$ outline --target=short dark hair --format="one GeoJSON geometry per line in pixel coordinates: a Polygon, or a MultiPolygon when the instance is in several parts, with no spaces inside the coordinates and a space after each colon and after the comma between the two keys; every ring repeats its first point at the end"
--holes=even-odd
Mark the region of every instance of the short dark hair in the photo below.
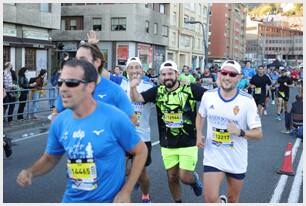
{"type": "Polygon", "coordinates": [[[43,76],[46,72],[47,74],[47,70],[43,69],[41,69],[39,75],[39,76],[43,76]]]}
{"type": "Polygon", "coordinates": [[[258,68],[259,70],[260,67],[264,68],[264,65],[259,65],[258,68]]]}
{"type": "Polygon", "coordinates": [[[83,69],[84,73],[83,80],[85,80],[87,82],[93,82],[97,83],[98,78],[98,74],[95,68],[92,64],[85,60],[71,59],[66,62],[64,66],[68,66],[75,67],[79,66],[83,69]]]}
{"type": "Polygon", "coordinates": [[[30,69],[27,67],[22,67],[18,72],[18,76],[21,76],[19,77],[24,76],[25,76],[25,72],[30,69]]]}
{"type": "Polygon", "coordinates": [[[85,44],[81,44],[79,48],[85,48],[90,50],[93,60],[101,59],[101,63],[99,67],[98,68],[98,72],[101,73],[105,62],[103,54],[101,53],[99,47],[95,44],[83,43],[85,44]]]}

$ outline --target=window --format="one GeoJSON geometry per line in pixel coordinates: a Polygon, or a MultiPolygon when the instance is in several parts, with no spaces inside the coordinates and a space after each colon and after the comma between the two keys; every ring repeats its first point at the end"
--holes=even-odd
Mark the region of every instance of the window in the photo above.
{"type": "Polygon", "coordinates": [[[96,31],[101,31],[102,29],[102,19],[100,18],[93,18],[93,30],[96,31]]]}
{"type": "Polygon", "coordinates": [[[172,12],[172,14],[171,25],[175,25],[176,26],[177,25],[176,18],[176,12],[172,12]]]}
{"type": "Polygon", "coordinates": [[[176,39],[177,39],[176,32],[172,32],[171,39],[171,43],[172,45],[170,46],[176,47],[177,46],[176,39]]]}
{"type": "Polygon", "coordinates": [[[8,62],[10,62],[10,47],[6,46],[3,46],[3,63],[8,62]]]}
{"type": "Polygon", "coordinates": [[[149,4],[147,3],[145,3],[145,8],[148,8],[149,6],[149,4]]]}
{"type": "Polygon", "coordinates": [[[71,19],[70,22],[70,30],[77,30],[77,23],[76,19],[71,19]]]}
{"type": "Polygon", "coordinates": [[[62,16],[61,24],[61,28],[63,28],[63,30],[83,30],[83,17],[81,16],[62,16]]]}
{"type": "Polygon", "coordinates": [[[126,17],[114,17],[116,18],[111,18],[111,30],[114,31],[125,31],[126,29],[126,17]]]}
{"type": "Polygon", "coordinates": [[[162,36],[168,37],[169,33],[169,27],[164,25],[162,27],[162,36]]]}
{"type": "Polygon", "coordinates": [[[61,30],[65,30],[66,28],[66,20],[65,19],[61,19],[61,30]]]}
{"type": "Polygon", "coordinates": [[[30,68],[34,70],[36,69],[36,49],[32,48],[25,48],[25,66],[30,68]]]}
{"type": "Polygon", "coordinates": [[[154,23],[154,34],[157,35],[158,33],[158,24],[156,23],[154,23]]]}
{"type": "Polygon", "coordinates": [[[184,14],[184,28],[189,28],[189,24],[185,23],[187,21],[189,21],[189,16],[185,15],[184,14]]]}
{"type": "Polygon", "coordinates": [[[163,4],[159,4],[159,9],[160,13],[165,14],[165,5],[163,4]]]}
{"type": "Polygon", "coordinates": [[[50,3],[41,3],[40,6],[40,11],[45,12],[51,12],[51,10],[52,4],[50,3]]]}
{"type": "Polygon", "coordinates": [[[147,21],[145,23],[145,29],[146,33],[149,33],[149,27],[150,23],[151,22],[147,21]]]}

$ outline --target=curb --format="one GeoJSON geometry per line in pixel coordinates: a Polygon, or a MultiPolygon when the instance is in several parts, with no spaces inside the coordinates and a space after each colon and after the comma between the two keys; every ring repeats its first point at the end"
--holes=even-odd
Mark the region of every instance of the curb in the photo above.
{"type": "Polygon", "coordinates": [[[41,127],[43,127],[48,128],[51,122],[45,117],[40,117],[36,120],[25,120],[21,122],[19,121],[15,121],[14,120],[13,125],[8,125],[8,123],[3,123],[3,132],[8,133],[12,133],[27,129],[31,128],[35,129],[41,127]]]}

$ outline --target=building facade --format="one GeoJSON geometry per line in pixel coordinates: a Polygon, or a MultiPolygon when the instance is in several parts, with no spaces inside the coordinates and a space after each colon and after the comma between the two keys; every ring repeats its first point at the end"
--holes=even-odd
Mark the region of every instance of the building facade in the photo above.
{"type": "Polygon", "coordinates": [[[74,56],[80,42],[87,39],[86,33],[91,30],[95,30],[99,41],[98,45],[103,54],[106,61],[105,68],[110,70],[117,65],[124,67],[128,58],[134,56],[139,56],[145,69],[152,68],[158,71],[159,66],[165,59],[166,46],[168,45],[169,25],[169,4],[127,4],[81,3],[76,4],[72,3],[64,3],[61,8],[61,29],[52,31],[52,38],[57,44],[57,49],[58,53],[67,52],[74,56]]]}
{"type": "Polygon", "coordinates": [[[288,65],[296,65],[300,64],[303,60],[303,31],[295,29],[290,28],[288,23],[284,22],[284,24],[280,24],[279,21],[275,22],[273,21],[261,22],[252,20],[248,17],[247,24],[247,37],[246,58],[255,60],[257,64],[266,64],[271,62],[276,59],[282,61],[287,62],[288,65]]]}
{"type": "Polygon", "coordinates": [[[175,4],[170,4],[170,18],[169,37],[169,41],[166,53],[166,57],[167,59],[175,61],[178,65],[180,69],[185,65],[189,65],[194,69],[198,67],[204,68],[205,51],[204,50],[203,38],[205,37],[206,44],[207,46],[208,25],[207,27],[208,18],[208,14],[209,8],[207,3],[179,3],[175,4]],[[204,27],[204,36],[203,31],[201,24],[189,24],[184,22],[186,21],[198,21],[203,23],[204,27]]]}
{"type": "Polygon", "coordinates": [[[245,35],[246,27],[246,18],[247,14],[246,5],[239,3],[233,3],[229,4],[225,3],[213,3],[211,7],[210,29],[209,44],[208,56],[210,61],[216,60],[233,59],[239,61],[244,60],[244,57],[246,45],[246,33],[245,35]]]}
{"type": "Polygon", "coordinates": [[[52,43],[51,32],[54,29],[60,29],[60,4],[42,3],[3,3],[3,61],[5,62],[10,61],[15,69],[17,70],[24,66],[29,67],[34,76],[40,69],[47,69],[50,75],[52,64],[51,58],[53,49],[56,46],[52,43]]]}

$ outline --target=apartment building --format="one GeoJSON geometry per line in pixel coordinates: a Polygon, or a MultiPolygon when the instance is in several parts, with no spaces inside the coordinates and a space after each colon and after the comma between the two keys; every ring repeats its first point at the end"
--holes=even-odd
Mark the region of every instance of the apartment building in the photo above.
{"type": "Polygon", "coordinates": [[[208,24],[208,15],[209,7],[207,3],[179,3],[175,4],[170,4],[170,16],[169,37],[169,41],[168,46],[166,52],[166,58],[175,61],[178,65],[181,70],[184,65],[189,65],[194,69],[198,67],[204,68],[205,51],[204,50],[203,38],[205,38],[206,44],[207,46],[208,24]],[[201,22],[204,26],[204,36],[203,31],[201,23],[192,24],[184,23],[187,21],[196,21],[201,22]]]}
{"type": "Polygon", "coordinates": [[[99,41],[98,45],[104,56],[106,61],[105,68],[110,70],[116,65],[125,66],[127,59],[132,56],[139,56],[145,69],[152,68],[158,71],[160,64],[165,60],[166,52],[166,46],[168,45],[169,25],[169,4],[138,4],[122,3],[124,4],[101,3],[63,3],[61,9],[61,29],[52,31],[52,38],[57,44],[57,50],[60,54],[63,52],[69,52],[73,57],[80,43],[87,39],[86,34],[89,30],[95,30],[99,41]]]}
{"type": "Polygon", "coordinates": [[[60,4],[42,3],[3,3],[3,61],[5,62],[10,61],[15,69],[17,70],[24,66],[28,67],[35,73],[42,69],[48,69],[49,71],[52,66],[51,56],[54,47],[56,46],[52,43],[51,32],[54,29],[60,29],[60,4]]]}
{"type": "Polygon", "coordinates": [[[211,7],[210,27],[209,46],[208,55],[210,61],[215,60],[233,59],[239,61],[244,60],[244,57],[246,45],[246,38],[245,34],[246,28],[246,21],[247,11],[245,5],[240,3],[233,3],[229,4],[225,3],[213,3],[211,7]]]}
{"type": "Polygon", "coordinates": [[[296,65],[302,62],[303,58],[303,30],[292,29],[289,24],[285,22],[282,24],[278,21],[276,22],[272,21],[273,17],[269,18],[271,21],[264,22],[257,21],[251,20],[248,16],[247,25],[247,37],[246,58],[256,60],[257,63],[266,64],[271,62],[276,59],[286,61],[290,65],[296,65]]]}

